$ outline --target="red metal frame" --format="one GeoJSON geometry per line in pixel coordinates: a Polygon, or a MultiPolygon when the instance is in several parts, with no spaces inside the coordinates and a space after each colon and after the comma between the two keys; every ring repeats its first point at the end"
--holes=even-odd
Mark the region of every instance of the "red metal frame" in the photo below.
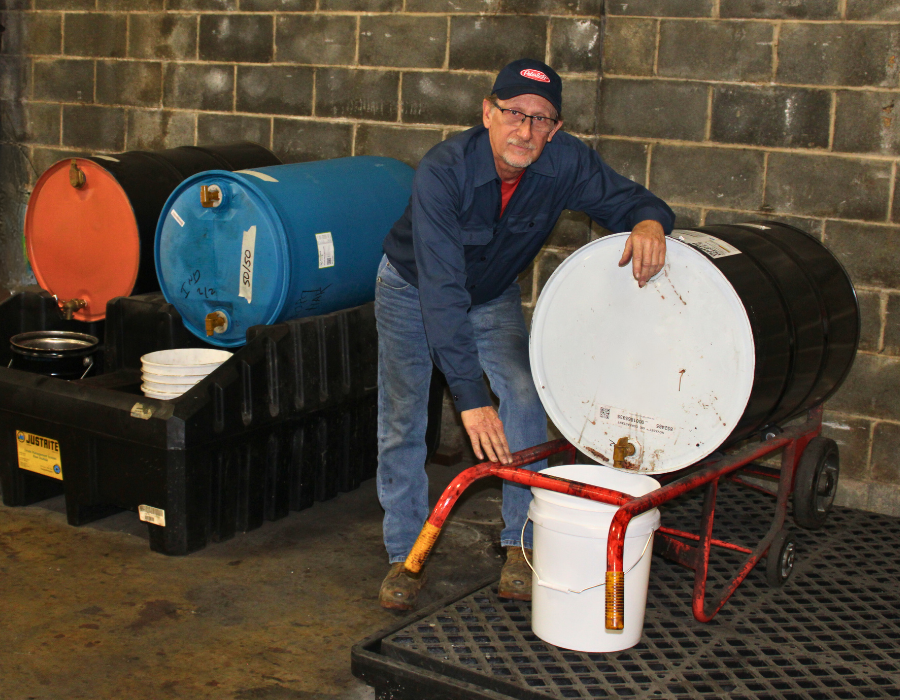
{"type": "Polygon", "coordinates": [[[810,411],[806,421],[764,442],[751,444],[714,461],[707,460],[685,470],[684,477],[661,475],[666,484],[645,496],[634,498],[619,492],[526,470],[520,467],[545,459],[551,455],[568,452],[570,464],[575,461],[577,449],[565,440],[557,440],[515,453],[511,465],[488,462],[481,463],[461,472],[445,490],[435,507],[406,562],[406,568],[413,573],[419,571],[451,509],[463,491],[473,482],[487,476],[496,476],[514,482],[620,506],[610,526],[607,549],[607,577],[622,577],[625,532],[632,518],[697,488],[706,487],[699,534],[663,527],[658,530],[654,543],[654,552],[695,570],[693,612],[696,619],[706,622],[713,618],[757,563],[764,557],[777,534],[783,529],[789,498],[793,491],[796,466],[807,444],[821,432],[822,406],[810,411]],[[768,493],[776,498],[773,521],[767,533],[753,549],[715,539],[712,535],[719,480],[724,477],[741,485],[768,493]],[[732,580],[707,603],[707,586],[710,554],[713,546],[747,554],[732,580]],[[782,449],[781,471],[753,464],[756,460],[782,449]],[[778,480],[777,492],[748,482],[735,472],[741,471],[746,475],[778,480]]]}

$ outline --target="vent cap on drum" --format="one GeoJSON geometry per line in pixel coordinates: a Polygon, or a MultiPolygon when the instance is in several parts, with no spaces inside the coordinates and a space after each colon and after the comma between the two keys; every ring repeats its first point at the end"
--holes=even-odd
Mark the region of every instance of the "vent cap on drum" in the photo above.
{"type": "Polygon", "coordinates": [[[613,466],[615,442],[626,436],[636,449],[625,461],[625,466],[648,473],[667,472],[686,467],[711,453],[729,436],[741,418],[753,387],[755,350],[751,326],[740,298],[724,275],[699,250],[676,239],[668,239],[666,267],[641,290],[633,277],[631,266],[618,267],[628,233],[604,237],[581,248],[563,262],[548,280],[535,308],[530,339],[532,375],[549,418],[569,441],[592,459],[613,466]]]}

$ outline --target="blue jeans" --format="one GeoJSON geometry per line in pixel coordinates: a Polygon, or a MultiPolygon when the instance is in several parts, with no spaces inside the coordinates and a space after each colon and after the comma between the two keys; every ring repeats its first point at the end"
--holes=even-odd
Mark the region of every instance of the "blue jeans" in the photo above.
{"type": "MultiPolygon", "coordinates": [[[[390,563],[405,561],[430,511],[428,501],[428,479],[425,472],[427,407],[432,367],[417,289],[402,279],[384,257],[377,273],[375,306],[379,343],[378,392],[378,462],[377,481],[378,497],[384,510],[383,535],[390,563]]],[[[546,417],[531,376],[528,349],[528,334],[522,313],[519,284],[513,283],[499,298],[470,308],[469,318],[473,326],[480,361],[494,393],[500,400],[499,413],[511,451],[517,451],[545,442],[547,438],[546,417]]],[[[518,545],[532,495],[528,488],[504,480],[502,514],[505,526],[501,534],[501,545],[506,546],[518,545]]],[[[531,547],[531,524],[524,533],[526,546],[531,547]]],[[[536,471],[546,468],[546,461],[526,467],[536,471]]]]}

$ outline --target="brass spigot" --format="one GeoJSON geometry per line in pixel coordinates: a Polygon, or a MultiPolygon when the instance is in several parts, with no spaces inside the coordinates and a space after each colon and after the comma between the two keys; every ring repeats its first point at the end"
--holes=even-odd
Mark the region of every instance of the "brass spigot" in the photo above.
{"type": "Polygon", "coordinates": [[[201,185],[200,189],[201,193],[201,203],[204,208],[214,208],[221,199],[221,193],[218,187],[213,186],[201,185]]]}
{"type": "Polygon", "coordinates": [[[215,311],[206,315],[205,320],[205,328],[207,337],[212,336],[216,333],[221,333],[227,330],[228,322],[226,316],[221,312],[215,311]]]}
{"type": "Polygon", "coordinates": [[[73,188],[82,188],[86,183],[86,177],[84,172],[78,168],[77,161],[76,159],[71,159],[69,171],[69,177],[70,183],[73,188]]]}
{"type": "Polygon", "coordinates": [[[86,300],[81,299],[71,299],[60,304],[60,309],[65,320],[72,320],[75,313],[87,306],[86,300]]]}
{"type": "Polygon", "coordinates": [[[619,468],[626,468],[625,458],[634,455],[636,450],[635,446],[629,442],[628,437],[621,437],[615,444],[613,454],[614,467],[619,468]]]}

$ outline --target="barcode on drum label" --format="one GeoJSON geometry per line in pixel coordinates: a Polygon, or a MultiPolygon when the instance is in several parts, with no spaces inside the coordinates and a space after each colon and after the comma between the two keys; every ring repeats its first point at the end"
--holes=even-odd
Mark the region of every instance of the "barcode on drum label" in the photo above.
{"type": "Polygon", "coordinates": [[[253,279],[253,274],[255,262],[255,244],[256,226],[252,225],[248,230],[243,232],[242,245],[240,259],[239,284],[239,292],[238,296],[246,299],[248,303],[252,303],[253,279]]]}
{"type": "Polygon", "coordinates": [[[331,232],[315,233],[318,250],[318,266],[320,269],[335,266],[335,251],[331,232]]]}
{"type": "Polygon", "coordinates": [[[741,251],[722,240],[713,236],[704,233],[689,231],[675,231],[672,236],[699,250],[714,259],[739,254],[741,251]]]}
{"type": "Polygon", "coordinates": [[[165,527],[165,511],[162,509],[146,505],[140,505],[138,508],[138,512],[140,520],[152,524],[165,527]]]}
{"type": "Polygon", "coordinates": [[[667,422],[648,416],[608,406],[598,406],[595,413],[595,421],[599,421],[613,424],[639,432],[648,432],[673,436],[678,432],[677,427],[667,422]]]}

